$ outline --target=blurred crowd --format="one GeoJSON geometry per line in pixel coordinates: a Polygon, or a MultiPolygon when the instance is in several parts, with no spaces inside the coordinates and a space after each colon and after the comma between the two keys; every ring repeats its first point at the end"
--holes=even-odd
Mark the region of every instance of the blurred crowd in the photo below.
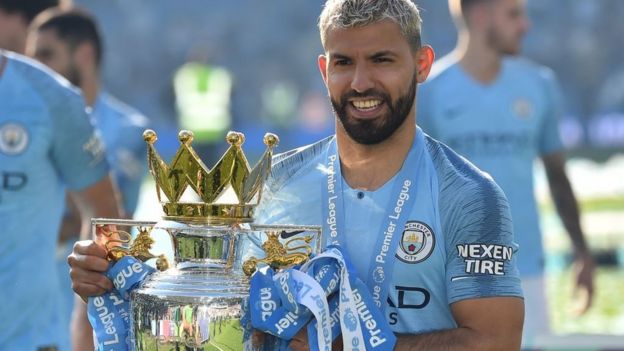
{"type": "MultiPolygon", "coordinates": [[[[176,70],[189,59],[200,60],[226,67],[234,77],[232,109],[234,127],[246,132],[271,130],[284,135],[282,145],[284,150],[313,141],[333,128],[333,121],[323,84],[318,74],[314,58],[321,52],[316,25],[318,12],[324,2],[320,0],[297,2],[279,0],[263,3],[240,0],[211,2],[209,10],[201,0],[186,0],[183,6],[168,0],[107,1],[75,0],[76,3],[96,13],[107,39],[103,79],[112,91],[141,110],[158,125],[172,125],[176,120],[172,80],[176,70]],[[287,90],[280,107],[271,106],[265,96],[287,90]]],[[[624,146],[624,95],[618,87],[624,85],[624,53],[616,44],[624,31],[621,17],[624,12],[624,3],[617,0],[586,1],[582,0],[527,1],[527,9],[532,27],[524,39],[523,51],[526,56],[554,69],[564,91],[566,112],[561,124],[564,145],[573,149],[602,148],[607,155],[624,146]]],[[[446,1],[424,0],[417,2],[423,13],[423,40],[434,47],[439,58],[455,46],[456,34],[446,1]]],[[[261,148],[261,143],[248,138],[249,147],[261,148]]]]}

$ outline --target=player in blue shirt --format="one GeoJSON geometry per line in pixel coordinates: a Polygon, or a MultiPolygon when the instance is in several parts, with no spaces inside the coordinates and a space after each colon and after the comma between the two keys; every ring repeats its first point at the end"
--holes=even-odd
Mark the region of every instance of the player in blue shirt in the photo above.
{"type": "MultiPolygon", "coordinates": [[[[20,56],[4,52],[0,56],[0,132],[3,136],[0,149],[0,221],[3,225],[2,232],[7,240],[4,248],[12,254],[3,253],[1,281],[9,288],[4,289],[2,315],[13,316],[0,326],[0,350],[32,350],[46,348],[52,350],[70,350],[69,337],[61,307],[63,302],[58,293],[57,269],[53,266],[55,246],[63,204],[59,197],[68,187],[81,203],[81,219],[87,229],[90,216],[106,217],[119,215],[108,176],[104,178],[106,166],[102,158],[101,142],[94,135],[82,102],[66,81],[20,56]]],[[[0,48],[24,53],[28,25],[38,13],[63,2],[58,0],[0,0],[0,48]]],[[[63,273],[67,271],[66,265],[62,269],[63,273]]]]}
{"type": "Polygon", "coordinates": [[[519,53],[521,39],[528,27],[523,0],[463,0],[451,2],[451,9],[459,25],[459,43],[456,50],[436,63],[428,80],[421,88],[419,100],[421,104],[418,119],[423,130],[441,141],[491,175],[504,191],[510,204],[516,240],[519,245],[518,268],[523,279],[526,313],[524,332],[524,342],[528,347],[536,334],[548,332],[548,316],[543,286],[544,256],[533,184],[533,161],[539,156],[544,163],[555,204],[574,245],[576,261],[579,268],[577,280],[579,287],[586,289],[591,300],[593,264],[580,228],[578,210],[564,167],[563,148],[558,134],[557,119],[561,113],[561,97],[552,71],[515,56],[519,53]]]}
{"type": "MultiPolygon", "coordinates": [[[[452,329],[459,326],[449,305],[462,300],[503,296],[521,296],[520,283],[515,266],[515,246],[507,203],[501,191],[491,179],[445,146],[425,135],[420,129],[416,129],[410,152],[418,154],[419,163],[413,164],[404,163],[401,168],[409,167],[410,172],[417,173],[416,202],[410,212],[403,214],[407,220],[403,228],[390,233],[401,237],[396,251],[383,253],[375,246],[377,238],[370,228],[379,228],[388,214],[388,208],[394,208],[393,187],[405,180],[397,174],[379,187],[352,187],[345,178],[335,179],[342,186],[345,238],[347,251],[361,279],[365,279],[372,258],[384,257],[395,260],[385,314],[395,333],[409,334],[452,329]]],[[[259,223],[320,225],[325,222],[320,185],[327,182],[326,156],[339,135],[276,157],[265,199],[256,216],[259,223]]],[[[340,154],[341,162],[349,158],[340,154]]]]}
{"type": "Polygon", "coordinates": [[[59,227],[62,216],[66,191],[69,190],[81,205],[82,215],[99,216],[117,216],[118,212],[103,150],[90,122],[80,95],[67,81],[38,64],[16,54],[2,50],[0,54],[0,176],[0,219],[3,242],[0,251],[0,277],[3,320],[0,324],[0,350],[35,350],[46,347],[57,350],[69,350],[69,335],[63,328],[67,322],[62,320],[60,292],[54,259],[59,227]]]}
{"type": "MultiPolygon", "coordinates": [[[[37,16],[30,27],[26,54],[37,59],[81,88],[85,102],[91,109],[96,128],[103,140],[106,150],[107,159],[112,169],[114,179],[121,193],[126,216],[131,219],[137,205],[141,183],[147,171],[146,152],[145,144],[141,139],[142,132],[147,128],[147,120],[143,115],[106,93],[101,87],[100,72],[102,53],[102,40],[94,18],[82,10],[53,8],[46,11],[37,16]]],[[[77,210],[75,204],[68,200],[68,209],[63,223],[60,246],[66,250],[60,250],[58,257],[59,266],[67,267],[66,258],[78,236],[80,223],[77,219],[77,210]]],[[[66,313],[69,318],[72,312],[73,302],[75,295],[71,289],[71,282],[66,268],[60,282],[65,292],[67,304],[66,313]]],[[[84,332],[86,340],[80,341],[76,339],[75,344],[83,345],[91,340],[90,333],[84,332]]],[[[83,301],[77,300],[80,306],[84,305],[83,301]]],[[[82,334],[74,332],[74,337],[82,334]]]]}
{"type": "MultiPolygon", "coordinates": [[[[435,55],[430,47],[420,45],[420,15],[414,4],[408,0],[351,1],[329,0],[319,21],[325,54],[319,57],[319,66],[336,114],[336,135],[321,142],[277,157],[259,215],[259,220],[274,223],[325,224],[324,235],[331,242],[337,240],[346,247],[362,279],[367,280],[370,267],[381,261],[391,263],[392,268],[372,269],[373,281],[383,281],[388,294],[380,299],[382,309],[399,337],[396,350],[416,349],[445,350],[450,348],[511,350],[519,348],[523,315],[523,301],[514,261],[514,245],[506,200],[493,181],[448,149],[426,136],[416,126],[415,86],[426,79],[435,55]],[[384,244],[386,238],[398,239],[396,247],[384,244]]],[[[77,286],[100,280],[105,251],[92,242],[79,242],[70,259],[77,286]]],[[[299,335],[290,343],[293,350],[307,349],[306,335],[299,335]]],[[[77,288],[79,295],[91,295],[105,290],[77,288]]]]}
{"type": "Polygon", "coordinates": [[[146,172],[146,148],[140,137],[147,126],[147,119],[139,112],[116,99],[102,89],[100,77],[100,69],[102,57],[102,39],[93,17],[84,11],[72,9],[51,9],[39,15],[31,26],[27,54],[37,59],[65,77],[82,90],[85,101],[92,109],[92,114],[98,130],[101,134],[107,149],[107,157],[111,165],[116,182],[123,196],[124,210],[131,216],[137,206],[140,184],[146,172]]]}

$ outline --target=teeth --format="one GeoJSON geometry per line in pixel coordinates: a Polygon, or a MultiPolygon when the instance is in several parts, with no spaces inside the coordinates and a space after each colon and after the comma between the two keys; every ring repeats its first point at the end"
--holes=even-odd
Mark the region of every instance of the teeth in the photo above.
{"type": "Polygon", "coordinates": [[[376,100],[375,98],[375,100],[355,101],[352,102],[355,107],[359,109],[371,109],[376,107],[382,103],[382,101],[380,100],[376,100]]]}

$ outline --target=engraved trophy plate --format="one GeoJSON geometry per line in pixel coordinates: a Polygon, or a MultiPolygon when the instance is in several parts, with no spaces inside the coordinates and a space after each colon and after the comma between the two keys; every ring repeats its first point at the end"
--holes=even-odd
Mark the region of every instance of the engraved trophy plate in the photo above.
{"type": "Polygon", "coordinates": [[[130,295],[130,340],[135,349],[143,351],[162,350],[256,350],[257,344],[252,347],[251,332],[241,321],[245,313],[243,309],[249,297],[249,277],[259,265],[268,265],[276,269],[302,264],[313,254],[319,253],[321,246],[321,228],[313,226],[279,225],[273,226],[252,224],[254,208],[260,198],[262,188],[270,170],[273,145],[277,145],[277,136],[267,135],[265,139],[267,150],[254,169],[250,169],[241,147],[244,140],[242,134],[230,132],[227,139],[231,146],[214,168],[208,170],[191,147],[192,133],[184,131],[180,133],[181,146],[169,167],[152,147],[157,138],[153,131],[145,131],[144,137],[148,144],[148,159],[150,170],[156,181],[159,199],[163,205],[165,216],[161,222],[145,222],[126,220],[92,219],[93,233],[100,233],[99,238],[108,250],[110,261],[116,261],[128,254],[159,269],[147,278],[130,295]],[[193,188],[198,199],[190,202],[180,200],[187,187],[193,188]],[[234,195],[234,201],[223,200],[223,194],[231,189],[234,195]]]}

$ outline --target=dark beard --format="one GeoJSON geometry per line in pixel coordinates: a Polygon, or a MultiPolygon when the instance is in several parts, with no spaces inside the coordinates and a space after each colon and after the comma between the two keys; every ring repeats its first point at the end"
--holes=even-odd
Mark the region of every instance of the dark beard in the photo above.
{"type": "Polygon", "coordinates": [[[403,123],[407,118],[414,103],[417,83],[416,76],[414,75],[407,93],[401,96],[393,104],[389,95],[385,93],[372,89],[366,91],[361,93],[351,90],[342,95],[340,99],[341,104],[330,98],[333,109],[340,122],[351,139],[360,144],[369,145],[379,144],[389,138],[403,123]],[[382,100],[390,110],[388,114],[374,120],[369,120],[361,121],[351,119],[347,113],[347,108],[349,98],[368,97],[382,100]]]}
{"type": "Polygon", "coordinates": [[[80,73],[77,68],[75,64],[71,63],[68,67],[66,76],[65,78],[76,87],[80,87],[82,80],[80,73]]]}

